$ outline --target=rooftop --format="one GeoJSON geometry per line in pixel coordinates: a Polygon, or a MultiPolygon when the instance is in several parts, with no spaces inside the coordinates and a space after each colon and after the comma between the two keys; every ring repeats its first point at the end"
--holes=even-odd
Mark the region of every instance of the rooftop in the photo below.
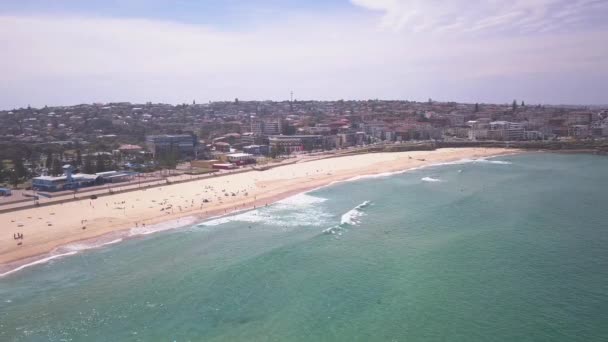
{"type": "Polygon", "coordinates": [[[251,157],[254,155],[247,153],[233,153],[225,155],[228,157],[233,157],[237,158],[244,157],[251,157]]]}

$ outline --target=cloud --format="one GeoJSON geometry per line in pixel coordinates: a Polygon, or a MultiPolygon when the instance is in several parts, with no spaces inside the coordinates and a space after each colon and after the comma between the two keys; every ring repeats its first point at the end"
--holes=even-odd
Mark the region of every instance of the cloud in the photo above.
{"type": "MultiPolygon", "coordinates": [[[[219,30],[213,27],[156,20],[99,18],[76,16],[40,16],[8,15],[0,16],[0,27],[11,28],[0,32],[3,54],[0,70],[4,81],[0,85],[0,109],[13,106],[118,101],[159,101],[172,103],[239,98],[244,99],[285,99],[293,89],[297,98],[337,99],[342,98],[391,98],[412,99],[443,98],[449,100],[472,99],[480,102],[510,100],[515,95],[505,93],[496,81],[507,78],[512,82],[528,80],[532,74],[539,79],[533,85],[551,87],[557,78],[567,82],[571,74],[581,80],[591,74],[590,82],[597,82],[597,75],[608,74],[608,49],[605,30],[564,33],[550,31],[541,35],[492,37],[427,34],[430,29],[484,31],[513,20],[509,14],[481,19],[473,25],[464,18],[436,24],[431,19],[417,23],[421,33],[412,34],[408,31],[378,31],[374,17],[308,13],[268,22],[248,30],[232,31],[219,30]],[[469,84],[468,95],[455,91],[459,84],[469,84]]],[[[599,101],[587,92],[578,92],[574,88],[568,93],[580,102],[599,101]]],[[[558,101],[560,97],[549,98],[543,90],[537,101],[558,101]]],[[[379,2],[374,2],[378,11],[386,8],[379,2]]],[[[526,84],[511,89],[526,90],[526,84]]],[[[596,88],[606,90],[606,86],[598,84],[596,88]]]]}
{"type": "Polygon", "coordinates": [[[413,32],[475,32],[479,31],[486,32],[505,31],[513,33],[537,33],[551,31],[564,31],[596,25],[606,25],[602,17],[608,16],[608,2],[601,0],[513,0],[509,1],[493,0],[458,0],[450,1],[428,0],[350,0],[353,4],[367,9],[383,13],[381,27],[394,30],[407,30],[413,32]],[[592,19],[584,21],[583,18],[592,19]]]}

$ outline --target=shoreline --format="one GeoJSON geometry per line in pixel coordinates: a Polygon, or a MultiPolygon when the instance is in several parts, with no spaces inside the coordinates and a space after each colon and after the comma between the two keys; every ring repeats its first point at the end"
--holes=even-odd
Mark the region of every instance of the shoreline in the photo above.
{"type": "MultiPolygon", "coordinates": [[[[54,259],[72,255],[88,250],[100,248],[143,236],[181,228],[213,219],[257,209],[296,195],[312,191],[339,183],[371,178],[390,176],[428,167],[471,162],[476,160],[508,155],[525,153],[526,151],[513,149],[483,148],[473,148],[469,149],[445,149],[434,151],[421,151],[382,153],[377,155],[392,155],[397,158],[389,158],[378,165],[372,161],[362,168],[347,169],[343,172],[328,172],[326,177],[312,178],[308,181],[297,177],[291,180],[291,186],[281,187],[265,190],[267,180],[256,180],[257,191],[253,201],[243,200],[225,203],[220,200],[220,204],[207,210],[199,209],[144,218],[140,222],[145,222],[145,226],[135,226],[123,222],[105,227],[99,234],[80,237],[76,239],[58,239],[51,242],[52,247],[38,253],[10,259],[6,253],[0,265],[0,278],[16,273],[28,267],[45,263],[54,259]],[[425,158],[411,159],[419,156],[439,154],[440,158],[429,160],[425,158]],[[410,162],[402,168],[398,167],[403,163],[390,163],[391,159],[410,162]],[[368,170],[360,174],[361,169],[368,170]]],[[[291,166],[300,166],[329,159],[333,163],[341,159],[366,158],[368,154],[333,158],[319,159],[289,165],[277,166],[275,170],[283,171],[291,166]]],[[[228,175],[224,178],[229,179],[233,175],[228,175]]],[[[58,204],[47,208],[62,206],[58,204]]],[[[167,185],[167,188],[178,185],[167,185]]],[[[286,180],[278,179],[279,183],[286,180]]],[[[106,197],[110,198],[119,194],[106,197]]]]}

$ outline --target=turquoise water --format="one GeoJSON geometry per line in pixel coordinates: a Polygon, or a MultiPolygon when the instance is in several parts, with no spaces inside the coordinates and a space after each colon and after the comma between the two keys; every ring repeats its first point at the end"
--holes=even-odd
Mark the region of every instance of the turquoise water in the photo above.
{"type": "Polygon", "coordinates": [[[138,238],[31,267],[0,279],[0,341],[607,341],[608,336],[608,158],[588,155],[531,154],[496,158],[490,161],[438,166],[390,176],[342,183],[285,200],[269,207],[197,225],[138,238]]]}

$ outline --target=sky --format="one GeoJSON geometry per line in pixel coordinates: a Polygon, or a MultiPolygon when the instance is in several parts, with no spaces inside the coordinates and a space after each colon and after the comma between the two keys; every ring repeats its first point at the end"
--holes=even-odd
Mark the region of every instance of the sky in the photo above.
{"type": "Polygon", "coordinates": [[[514,99],[532,104],[608,104],[608,0],[312,0],[305,1],[287,0],[1,0],[0,5],[0,42],[2,49],[0,60],[0,109],[117,101],[179,103],[231,100],[287,100],[292,90],[295,98],[303,100],[371,99],[428,100],[489,103],[509,103],[514,99]]]}

